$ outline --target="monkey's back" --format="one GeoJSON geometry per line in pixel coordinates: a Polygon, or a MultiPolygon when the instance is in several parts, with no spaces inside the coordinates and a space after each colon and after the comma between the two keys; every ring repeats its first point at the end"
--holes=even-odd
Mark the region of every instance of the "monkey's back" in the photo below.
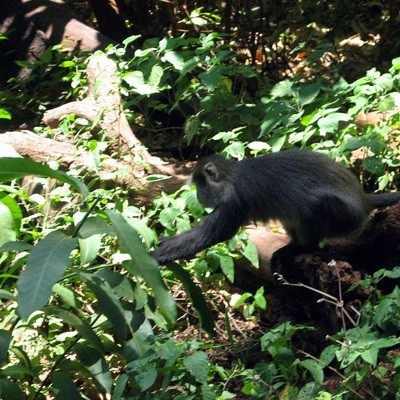
{"type": "MultiPolygon", "coordinates": [[[[237,171],[236,176],[242,177],[238,183],[237,192],[241,193],[242,199],[247,204],[250,220],[265,220],[276,218],[285,221],[289,220],[294,221],[312,217],[316,210],[316,205],[323,201],[335,198],[350,204],[362,215],[366,215],[369,210],[365,195],[359,182],[346,168],[335,162],[325,155],[307,150],[288,150],[241,161],[236,164],[237,171]]],[[[339,216],[341,210],[331,210],[339,216]]],[[[325,207],[328,211],[329,204],[325,207]]]]}

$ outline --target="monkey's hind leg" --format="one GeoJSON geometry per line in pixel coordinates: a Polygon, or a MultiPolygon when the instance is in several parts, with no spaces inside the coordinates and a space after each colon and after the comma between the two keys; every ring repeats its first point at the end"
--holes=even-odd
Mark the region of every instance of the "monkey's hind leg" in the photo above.
{"type": "Polygon", "coordinates": [[[308,219],[303,220],[303,226],[302,239],[300,243],[305,244],[312,244],[319,243],[321,240],[345,235],[360,227],[367,220],[367,213],[364,205],[361,199],[354,198],[338,193],[326,190],[320,190],[315,192],[314,200],[310,204],[310,213],[308,219]]]}

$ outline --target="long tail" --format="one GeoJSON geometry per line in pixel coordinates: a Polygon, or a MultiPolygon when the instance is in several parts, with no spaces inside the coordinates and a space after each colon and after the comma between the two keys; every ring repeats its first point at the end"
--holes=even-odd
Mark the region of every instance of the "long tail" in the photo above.
{"type": "Polygon", "coordinates": [[[392,192],[394,193],[390,193],[374,194],[368,195],[368,199],[372,208],[378,208],[392,205],[393,204],[400,201],[400,192],[392,192]]]}

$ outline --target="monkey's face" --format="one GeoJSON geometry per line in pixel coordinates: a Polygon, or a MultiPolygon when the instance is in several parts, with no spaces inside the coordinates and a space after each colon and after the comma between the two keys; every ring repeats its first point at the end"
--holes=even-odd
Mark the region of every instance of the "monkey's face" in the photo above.
{"type": "Polygon", "coordinates": [[[198,162],[192,176],[192,182],[196,185],[197,191],[197,196],[200,203],[205,207],[216,208],[224,199],[226,197],[229,185],[229,180],[225,170],[228,163],[230,167],[230,162],[222,157],[214,155],[198,162]]]}

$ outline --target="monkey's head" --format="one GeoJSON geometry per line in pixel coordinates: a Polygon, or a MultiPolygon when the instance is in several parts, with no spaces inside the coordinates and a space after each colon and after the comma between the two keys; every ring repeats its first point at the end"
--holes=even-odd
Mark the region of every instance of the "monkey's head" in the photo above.
{"type": "Polygon", "coordinates": [[[231,194],[233,193],[233,186],[234,168],[235,162],[231,160],[228,160],[219,155],[212,155],[202,160],[198,161],[192,175],[192,181],[196,186],[198,199],[201,204],[206,207],[216,208],[220,203],[231,198],[231,194]]]}

